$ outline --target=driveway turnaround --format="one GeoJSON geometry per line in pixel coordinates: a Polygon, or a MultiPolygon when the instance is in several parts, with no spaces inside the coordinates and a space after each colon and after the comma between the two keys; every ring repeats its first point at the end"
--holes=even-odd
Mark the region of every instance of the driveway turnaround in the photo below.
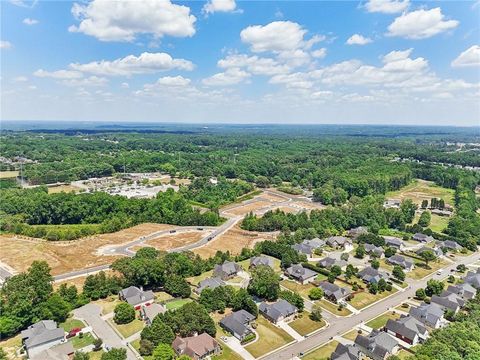
{"type": "Polygon", "coordinates": [[[74,310],[74,317],[84,321],[91,327],[98,338],[102,339],[105,347],[112,348],[125,348],[127,351],[127,360],[136,360],[137,357],[133,351],[128,347],[126,342],[113,330],[107,322],[102,319],[100,306],[93,304],[88,304],[86,305],[74,310]]]}

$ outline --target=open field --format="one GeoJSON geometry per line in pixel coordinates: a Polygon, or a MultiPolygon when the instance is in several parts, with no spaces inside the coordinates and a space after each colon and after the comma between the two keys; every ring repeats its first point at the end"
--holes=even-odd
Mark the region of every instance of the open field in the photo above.
{"type": "Polygon", "coordinates": [[[371,294],[368,290],[357,294],[354,297],[349,303],[354,307],[359,310],[364,308],[369,305],[386,297],[398,291],[398,290],[394,288],[390,291],[383,291],[385,292],[375,294],[371,294]]]}
{"type": "Polygon", "coordinates": [[[433,182],[417,179],[410,184],[397,191],[389,192],[385,195],[387,199],[397,199],[401,200],[409,198],[414,202],[421,205],[422,200],[426,200],[430,201],[431,198],[442,198],[445,202],[445,203],[453,206],[454,202],[454,190],[450,189],[443,188],[434,184],[433,182]]]}
{"type": "Polygon", "coordinates": [[[272,205],[272,203],[267,201],[263,201],[259,200],[261,201],[256,201],[242,206],[236,207],[233,209],[227,210],[227,212],[236,215],[245,215],[251,212],[255,212],[261,210],[261,209],[272,205]]]}
{"type": "Polygon", "coordinates": [[[56,242],[11,235],[0,235],[0,261],[5,263],[18,271],[25,271],[31,264],[35,260],[46,260],[51,267],[53,275],[61,274],[67,272],[110,263],[116,258],[114,256],[98,255],[98,248],[103,246],[112,245],[118,245],[132,241],[141,236],[149,234],[157,231],[169,229],[172,225],[146,223],[114,233],[97,235],[77,240],[56,242]]]}
{"type": "Polygon", "coordinates": [[[243,230],[237,225],[225,233],[215,238],[204,246],[194,249],[193,252],[200,255],[203,258],[214,256],[217,251],[220,250],[224,252],[228,250],[232,256],[240,253],[241,249],[245,247],[252,248],[257,242],[265,240],[274,240],[276,236],[274,233],[260,233],[243,230]]]}
{"type": "Polygon", "coordinates": [[[0,171],[0,179],[14,178],[18,176],[19,175],[19,171],[0,171]]]}
{"type": "Polygon", "coordinates": [[[259,357],[294,340],[289,334],[280,328],[277,327],[260,315],[256,321],[258,326],[255,331],[259,334],[259,339],[255,342],[244,347],[249,352],[255,357],[259,357]]]}
{"type": "MultiPolygon", "coordinates": [[[[431,221],[429,226],[427,226],[433,230],[433,231],[438,232],[443,232],[443,231],[447,226],[450,219],[448,216],[442,216],[434,214],[431,214],[431,221]]],[[[417,223],[419,218],[420,218],[420,214],[416,213],[413,223],[417,223]]]]}
{"type": "Polygon", "coordinates": [[[57,186],[52,186],[48,187],[48,192],[49,194],[53,193],[68,192],[77,192],[81,190],[82,189],[78,187],[73,185],[61,185],[57,186]]]}
{"type": "Polygon", "coordinates": [[[379,329],[385,326],[388,320],[390,319],[395,320],[399,318],[400,318],[400,314],[396,313],[390,311],[375,318],[366,323],[366,327],[367,325],[373,329],[379,329]]]}
{"type": "Polygon", "coordinates": [[[309,314],[310,313],[304,313],[302,317],[295,320],[289,323],[288,324],[288,325],[301,335],[304,336],[324,327],[326,324],[324,320],[318,321],[314,321],[310,319],[309,314]]]}
{"type": "Polygon", "coordinates": [[[310,283],[303,285],[294,281],[288,280],[281,280],[280,285],[292,291],[297,293],[303,297],[307,299],[308,299],[308,295],[310,290],[316,287],[314,285],[310,283]]]}
{"type": "Polygon", "coordinates": [[[333,340],[311,352],[307,353],[306,355],[301,358],[304,360],[323,360],[330,359],[331,354],[335,351],[336,348],[339,343],[337,341],[333,340]]]}
{"type": "Polygon", "coordinates": [[[209,231],[205,231],[201,232],[197,231],[190,231],[186,232],[181,232],[174,234],[167,234],[145,242],[141,245],[137,245],[131,248],[132,251],[136,251],[143,247],[153,247],[157,249],[163,251],[174,248],[185,246],[196,242],[200,240],[205,236],[211,232],[209,231]]]}

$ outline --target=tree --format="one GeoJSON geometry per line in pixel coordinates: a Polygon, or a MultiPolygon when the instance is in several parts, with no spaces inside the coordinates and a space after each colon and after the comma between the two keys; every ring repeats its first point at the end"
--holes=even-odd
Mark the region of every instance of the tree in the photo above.
{"type": "Polygon", "coordinates": [[[386,258],[390,258],[392,256],[396,254],[397,250],[395,247],[387,247],[385,250],[385,256],[386,258]]]}
{"type": "Polygon", "coordinates": [[[171,346],[167,344],[162,343],[157,346],[153,352],[153,359],[156,360],[174,360],[175,358],[175,353],[171,346]]]}
{"type": "Polygon", "coordinates": [[[424,211],[420,216],[419,221],[418,219],[418,224],[423,227],[426,227],[430,225],[431,217],[431,213],[428,211],[424,211]]]}
{"type": "Polygon", "coordinates": [[[420,253],[420,257],[425,261],[425,264],[428,269],[429,266],[429,261],[432,261],[436,259],[436,257],[435,253],[431,250],[425,250],[420,253]]]}
{"type": "Polygon", "coordinates": [[[393,269],[392,274],[396,279],[402,282],[404,281],[406,276],[403,270],[400,266],[396,265],[395,265],[393,269]]]}
{"type": "Polygon", "coordinates": [[[349,257],[349,253],[342,253],[340,257],[340,259],[344,261],[348,261],[349,257]]]}
{"type": "Polygon", "coordinates": [[[378,291],[381,292],[385,291],[387,288],[387,284],[386,280],[382,278],[382,279],[379,280],[377,284],[378,286],[378,291]]]}
{"type": "Polygon", "coordinates": [[[126,324],[132,322],[135,318],[135,310],[133,306],[127,303],[123,302],[115,306],[114,313],[114,318],[115,323],[120,324],[126,324]]]}
{"type": "Polygon", "coordinates": [[[377,283],[369,283],[367,287],[368,287],[370,293],[374,294],[375,295],[379,291],[379,287],[378,287],[377,283]]]}
{"type": "Polygon", "coordinates": [[[171,344],[175,337],[175,335],[171,327],[166,323],[165,323],[161,317],[155,317],[155,318],[150,326],[145,327],[142,331],[140,335],[141,339],[149,341],[152,345],[151,351],[160,343],[171,344]]]}
{"type": "Polygon", "coordinates": [[[191,289],[189,285],[184,278],[178,275],[169,275],[166,280],[164,287],[165,291],[172,295],[172,296],[177,297],[188,298],[191,294],[191,289]]]}
{"type": "Polygon", "coordinates": [[[322,308],[319,303],[314,303],[316,304],[313,304],[311,313],[309,315],[311,320],[316,321],[318,322],[322,320],[322,308]]]}
{"type": "Polygon", "coordinates": [[[59,323],[63,322],[67,319],[68,315],[71,310],[70,304],[65,301],[58,293],[53,293],[50,297],[45,303],[42,308],[43,318],[50,319],[55,321],[59,323]]]}
{"type": "Polygon", "coordinates": [[[459,264],[458,266],[457,264],[456,270],[459,272],[464,273],[466,270],[466,266],[463,264],[459,264]]]}
{"type": "Polygon", "coordinates": [[[291,304],[297,307],[300,312],[303,311],[304,307],[304,301],[303,299],[298,293],[286,290],[280,292],[279,296],[280,298],[285,300],[291,304]]]}
{"type": "Polygon", "coordinates": [[[309,295],[308,295],[310,299],[314,300],[318,300],[322,298],[324,294],[322,289],[318,287],[314,287],[309,291],[309,295]]]}
{"type": "Polygon", "coordinates": [[[359,259],[363,259],[365,256],[366,252],[365,247],[361,244],[356,248],[355,253],[355,257],[359,259]]]}
{"type": "Polygon", "coordinates": [[[248,290],[250,294],[266,299],[268,301],[273,301],[277,299],[280,291],[280,279],[279,277],[272,268],[268,266],[261,265],[256,267],[252,272],[251,279],[248,285],[248,290]]]}
{"type": "Polygon", "coordinates": [[[442,292],[445,286],[443,282],[432,279],[429,279],[427,283],[427,287],[425,288],[425,292],[427,296],[438,295],[440,295],[442,292]]]}
{"type": "Polygon", "coordinates": [[[257,176],[255,180],[257,186],[261,188],[265,188],[269,186],[270,182],[268,178],[264,176],[257,176]]]}
{"type": "MultiPolygon", "coordinates": [[[[89,360],[90,357],[88,353],[85,353],[81,351],[76,351],[74,354],[73,360],[89,360]]],[[[0,358],[1,360],[1,356],[0,358]]]]}
{"type": "Polygon", "coordinates": [[[237,311],[242,309],[250,313],[256,317],[258,314],[258,308],[255,303],[253,299],[248,293],[245,289],[239,289],[235,294],[232,301],[232,307],[233,311],[237,311]]]}
{"type": "Polygon", "coordinates": [[[402,212],[404,220],[407,223],[411,223],[413,220],[415,216],[415,212],[417,208],[417,205],[410,199],[407,199],[403,200],[400,206],[400,211],[402,212]]]}
{"type": "Polygon", "coordinates": [[[371,267],[375,269],[378,269],[380,267],[380,263],[379,260],[374,258],[375,259],[372,259],[370,263],[371,263],[371,267]]]}
{"type": "Polygon", "coordinates": [[[127,358],[127,354],[126,349],[122,348],[113,348],[107,352],[103,353],[101,357],[101,360],[126,360],[127,358]]]}
{"type": "Polygon", "coordinates": [[[333,265],[330,269],[330,274],[336,278],[336,277],[340,276],[342,272],[341,267],[337,265],[333,265]]]}
{"type": "Polygon", "coordinates": [[[154,344],[150,341],[145,339],[141,339],[140,341],[139,354],[143,356],[147,356],[152,355],[153,352],[155,348],[154,344]]]}
{"type": "Polygon", "coordinates": [[[358,268],[354,267],[352,264],[348,264],[346,268],[345,274],[345,278],[349,280],[350,279],[358,273],[358,268]]]}
{"type": "Polygon", "coordinates": [[[424,300],[426,297],[427,296],[424,289],[422,288],[418,288],[420,289],[417,289],[415,293],[415,297],[420,300],[424,300]]]}
{"type": "Polygon", "coordinates": [[[99,351],[101,349],[103,344],[103,340],[100,338],[98,338],[94,340],[93,344],[94,346],[93,351],[99,351]]]}
{"type": "Polygon", "coordinates": [[[166,324],[171,327],[174,333],[179,335],[182,337],[191,336],[195,333],[201,334],[199,333],[207,332],[210,336],[215,337],[216,331],[215,323],[208,313],[204,306],[196,302],[190,302],[177,309],[174,311],[167,311],[166,313],[157,315],[154,321],[162,321],[166,324]]]}
{"type": "Polygon", "coordinates": [[[423,201],[422,199],[421,207],[422,209],[426,209],[428,206],[428,200],[424,199],[423,201]]]}

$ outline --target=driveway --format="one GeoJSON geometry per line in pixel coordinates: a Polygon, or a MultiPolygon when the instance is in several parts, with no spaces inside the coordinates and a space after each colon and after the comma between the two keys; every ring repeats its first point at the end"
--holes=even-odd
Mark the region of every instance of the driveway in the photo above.
{"type": "Polygon", "coordinates": [[[136,360],[137,358],[136,354],[127,346],[127,342],[120,337],[107,322],[102,319],[100,306],[93,304],[88,304],[86,305],[74,310],[74,317],[82,320],[87,323],[88,326],[92,327],[93,331],[97,336],[99,338],[103,340],[104,347],[113,348],[125,348],[127,351],[127,360],[136,360]]]}
{"type": "Polygon", "coordinates": [[[236,353],[240,355],[243,359],[248,360],[255,360],[255,357],[254,357],[243,347],[238,339],[232,336],[228,337],[227,338],[227,342],[226,340],[225,345],[229,347],[236,353]]]}

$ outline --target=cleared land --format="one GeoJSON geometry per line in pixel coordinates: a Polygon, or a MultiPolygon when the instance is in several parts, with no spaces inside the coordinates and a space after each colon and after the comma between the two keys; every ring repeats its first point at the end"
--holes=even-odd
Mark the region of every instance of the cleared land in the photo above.
{"type": "Polygon", "coordinates": [[[262,210],[262,209],[267,207],[272,206],[272,203],[267,201],[263,201],[259,200],[261,201],[255,201],[242,206],[234,207],[236,208],[226,210],[226,212],[237,215],[245,215],[251,212],[254,212],[262,210]]]}
{"type": "Polygon", "coordinates": [[[141,236],[147,235],[154,232],[168,229],[174,227],[171,225],[146,223],[114,233],[97,235],[73,241],[68,241],[56,242],[11,235],[0,235],[0,261],[5,263],[18,271],[25,271],[31,264],[35,260],[46,260],[52,269],[52,274],[55,275],[77,270],[110,263],[116,258],[112,256],[100,255],[97,251],[99,247],[110,245],[118,245],[130,242],[141,236]]]}
{"type": "MultiPolygon", "coordinates": [[[[433,231],[438,232],[443,232],[443,231],[447,226],[450,219],[448,216],[442,216],[434,214],[431,214],[431,221],[428,227],[432,229],[433,231]]],[[[420,218],[420,214],[416,213],[413,223],[417,223],[419,218],[420,218]]]]}
{"type": "Polygon", "coordinates": [[[77,192],[81,190],[82,189],[78,187],[73,185],[61,185],[57,186],[54,186],[48,187],[48,192],[49,194],[54,193],[67,192],[77,192]]]}
{"type": "Polygon", "coordinates": [[[0,179],[14,178],[18,176],[19,175],[19,171],[0,171],[0,179]]]}
{"type": "Polygon", "coordinates": [[[111,295],[113,296],[108,297],[105,299],[100,299],[92,302],[100,306],[102,310],[102,314],[105,315],[113,312],[115,307],[120,303],[122,302],[117,296],[111,295]]]}
{"type": "Polygon", "coordinates": [[[337,341],[333,340],[311,352],[307,353],[304,357],[301,358],[304,360],[317,360],[330,359],[331,354],[335,351],[336,348],[339,343],[337,341]]]}
{"type": "Polygon", "coordinates": [[[256,331],[259,335],[259,339],[253,343],[244,348],[249,352],[255,357],[259,357],[276,349],[294,340],[289,334],[280,328],[277,327],[261,316],[259,316],[257,320],[257,325],[256,331]]]}
{"type": "Polygon", "coordinates": [[[167,234],[145,242],[141,245],[137,245],[131,248],[132,251],[136,251],[143,247],[153,247],[157,249],[163,251],[171,249],[188,245],[197,242],[210,233],[210,231],[205,231],[201,232],[197,231],[191,231],[187,232],[180,232],[173,234],[167,234]]]}
{"type": "Polygon", "coordinates": [[[442,198],[446,204],[453,205],[454,203],[454,189],[447,189],[436,185],[432,182],[418,179],[406,186],[399,190],[391,192],[387,192],[386,198],[403,200],[404,199],[412,199],[413,202],[420,204],[424,200],[430,201],[431,198],[442,198]]]}
{"type": "Polygon", "coordinates": [[[324,320],[319,321],[315,321],[311,320],[308,313],[304,313],[302,317],[295,320],[287,324],[292,328],[298,333],[303,336],[307,335],[315,331],[320,329],[326,325],[326,324],[324,320]]]}
{"type": "Polygon", "coordinates": [[[203,258],[214,256],[217,251],[220,250],[224,252],[228,250],[233,255],[238,255],[243,247],[252,248],[257,242],[265,240],[275,240],[275,233],[261,233],[242,230],[238,224],[231,229],[223,234],[215,238],[204,246],[194,249],[193,252],[200,255],[203,258]]]}

